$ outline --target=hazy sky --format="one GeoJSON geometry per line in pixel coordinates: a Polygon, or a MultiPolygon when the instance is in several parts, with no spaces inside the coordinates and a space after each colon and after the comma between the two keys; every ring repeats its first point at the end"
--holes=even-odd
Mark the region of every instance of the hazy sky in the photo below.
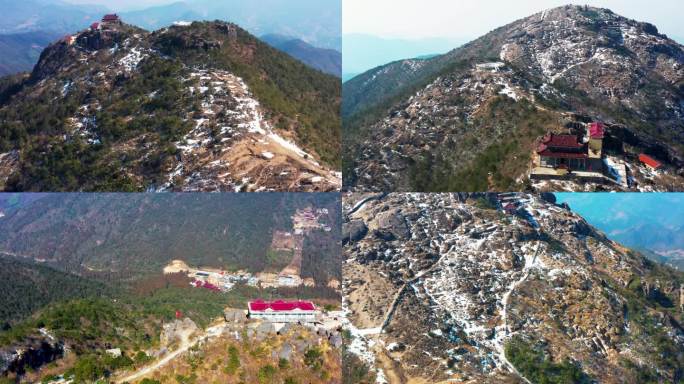
{"type": "Polygon", "coordinates": [[[684,1],[680,0],[578,0],[479,0],[475,1],[453,0],[343,0],[343,33],[361,33],[384,37],[403,38],[421,38],[432,37],[465,38],[474,39],[498,27],[546,9],[571,3],[608,8],[621,15],[637,20],[650,22],[657,26],[660,32],[679,39],[681,44],[684,34],[684,24],[681,20],[684,10],[684,1]]]}
{"type": "Polygon", "coordinates": [[[684,233],[681,229],[684,225],[684,193],[556,193],[559,202],[567,202],[572,210],[583,216],[588,222],[602,230],[609,236],[629,246],[635,246],[644,245],[636,243],[648,243],[650,238],[657,242],[659,247],[670,246],[677,248],[684,245],[684,233]],[[670,237],[668,243],[663,243],[661,238],[652,238],[656,234],[665,234],[670,237]]]}
{"type": "Polygon", "coordinates": [[[147,8],[153,6],[164,4],[167,4],[179,1],[180,0],[62,0],[68,3],[79,4],[95,4],[104,6],[113,10],[122,11],[135,10],[147,8]]]}

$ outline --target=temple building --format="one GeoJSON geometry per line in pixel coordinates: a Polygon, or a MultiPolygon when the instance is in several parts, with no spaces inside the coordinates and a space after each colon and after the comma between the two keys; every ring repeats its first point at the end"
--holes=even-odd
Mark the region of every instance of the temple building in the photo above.
{"type": "Polygon", "coordinates": [[[548,132],[539,142],[537,149],[537,154],[539,155],[541,167],[557,168],[571,170],[586,170],[588,157],[587,150],[587,146],[579,141],[577,135],[559,135],[548,132]]]}
{"type": "Polygon", "coordinates": [[[539,140],[536,150],[536,152],[539,157],[539,166],[545,168],[552,168],[561,171],[571,172],[574,171],[595,172],[602,173],[604,169],[603,159],[603,141],[605,133],[604,124],[599,122],[593,122],[586,125],[586,132],[582,134],[560,134],[548,133],[539,140]]]}

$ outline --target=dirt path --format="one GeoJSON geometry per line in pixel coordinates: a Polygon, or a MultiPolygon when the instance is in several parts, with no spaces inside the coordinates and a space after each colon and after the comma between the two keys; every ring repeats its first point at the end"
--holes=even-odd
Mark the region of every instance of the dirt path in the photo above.
{"type": "Polygon", "coordinates": [[[153,373],[166,365],[200,342],[220,335],[225,327],[225,324],[220,324],[206,329],[202,335],[194,338],[182,338],[180,347],[150,365],[142,368],[136,372],[117,380],[116,383],[133,382],[153,373]]]}

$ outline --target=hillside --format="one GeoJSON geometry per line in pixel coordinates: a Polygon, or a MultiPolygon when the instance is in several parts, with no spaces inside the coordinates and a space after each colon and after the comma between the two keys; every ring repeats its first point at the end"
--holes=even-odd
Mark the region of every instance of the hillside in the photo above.
{"type": "Polygon", "coordinates": [[[582,6],[564,6],[542,12],[499,28],[476,40],[443,55],[423,60],[414,59],[397,61],[362,74],[343,84],[344,155],[345,187],[356,190],[438,191],[525,190],[681,190],[684,186],[682,175],[684,135],[683,115],[684,48],[649,24],[627,19],[608,10],[582,6]],[[603,146],[596,177],[567,176],[551,171],[533,174],[539,166],[535,157],[538,140],[547,133],[575,134],[590,122],[604,123],[603,146]],[[645,166],[638,157],[645,153],[661,163],[656,172],[645,166]]]}
{"type": "Polygon", "coordinates": [[[338,51],[330,49],[317,48],[299,39],[278,35],[270,34],[261,36],[261,39],[276,48],[294,57],[313,68],[320,70],[325,73],[333,75],[337,77],[341,77],[342,67],[342,54],[338,51]]]}
{"type": "Polygon", "coordinates": [[[172,260],[179,259],[196,266],[237,269],[260,272],[269,265],[268,255],[271,245],[273,232],[277,230],[293,230],[292,216],[297,209],[311,206],[328,209],[329,213],[320,220],[333,228],[330,232],[314,231],[305,237],[303,247],[304,259],[310,267],[305,271],[309,276],[325,282],[330,278],[341,280],[339,269],[339,194],[269,194],[250,196],[235,194],[130,195],[126,194],[48,194],[19,208],[9,209],[0,206],[0,252],[29,260],[36,260],[61,270],[115,281],[157,273],[172,260]]]}
{"type": "Polygon", "coordinates": [[[262,42],[234,24],[215,22],[184,24],[150,33],[130,25],[113,22],[83,31],[66,40],[55,42],[45,49],[30,76],[5,79],[0,91],[0,186],[7,190],[24,191],[327,191],[339,189],[341,175],[335,170],[339,161],[339,118],[340,80],[309,68],[300,62],[262,42]]]}
{"type": "Polygon", "coordinates": [[[348,195],[345,199],[345,262],[343,269],[351,344],[347,349],[370,369],[369,374],[384,375],[392,383],[417,381],[440,382],[449,381],[519,383],[526,382],[567,383],[590,382],[613,383],[678,382],[684,373],[684,330],[681,326],[684,314],[684,274],[653,262],[643,256],[612,241],[567,207],[555,204],[553,195],[501,194],[462,194],[392,194],[364,200],[365,195],[348,195]],[[504,211],[501,207],[511,204],[516,209],[504,211]]]}
{"type": "Polygon", "coordinates": [[[2,306],[0,306],[0,323],[5,329],[10,324],[23,319],[43,307],[54,302],[63,301],[76,298],[82,298],[112,293],[114,289],[102,283],[59,271],[43,266],[15,259],[8,258],[0,253],[0,295],[2,299],[2,306]]]}
{"type": "Polygon", "coordinates": [[[555,204],[553,195],[503,194],[461,194],[408,194],[370,195],[350,194],[345,197],[344,252],[345,303],[349,321],[348,370],[356,373],[356,382],[368,382],[368,377],[383,376],[391,383],[414,382],[587,383],[591,382],[612,383],[678,382],[684,373],[684,328],[684,275],[613,242],[565,206],[555,204]]]}

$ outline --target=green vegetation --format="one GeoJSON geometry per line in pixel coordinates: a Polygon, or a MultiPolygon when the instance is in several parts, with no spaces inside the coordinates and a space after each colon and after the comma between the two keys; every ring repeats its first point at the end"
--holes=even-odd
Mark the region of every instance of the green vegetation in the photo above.
{"type": "Polygon", "coordinates": [[[303,147],[320,155],[324,163],[339,166],[340,128],[339,107],[341,96],[339,79],[312,69],[239,29],[234,41],[224,23],[196,23],[190,28],[176,29],[149,37],[168,57],[162,58],[153,55],[143,60],[131,74],[115,74],[107,70],[107,61],[90,60],[87,66],[69,65],[74,58],[63,52],[51,52],[60,59],[61,68],[43,78],[39,86],[36,79],[27,80],[21,75],[0,80],[0,153],[19,148],[21,154],[19,168],[6,182],[5,189],[12,191],[143,191],[152,184],[161,185],[166,169],[179,153],[174,143],[193,127],[193,122],[185,117],[199,110],[199,94],[191,94],[183,83],[183,78],[188,78],[189,66],[213,67],[232,71],[243,78],[278,127],[295,133],[303,147]],[[92,142],[78,134],[72,134],[74,124],[69,120],[78,115],[84,106],[92,107],[91,118],[82,122],[99,140],[92,142]],[[81,83],[71,84],[65,93],[62,88],[76,78],[95,75],[104,72],[109,86],[85,86],[81,83]],[[208,52],[201,48],[186,45],[186,39],[196,41],[202,38],[222,40],[223,46],[208,52]]]}
{"type": "Polygon", "coordinates": [[[235,345],[231,345],[228,349],[228,361],[226,367],[224,368],[224,372],[230,375],[235,375],[240,367],[240,362],[239,351],[235,345]]]}
{"type": "Polygon", "coordinates": [[[269,266],[269,270],[275,271],[279,271],[289,264],[292,259],[293,255],[293,251],[276,251],[270,248],[266,253],[266,261],[269,266]]]}
{"type": "Polygon", "coordinates": [[[187,376],[180,375],[180,374],[175,376],[175,379],[178,384],[193,384],[197,383],[197,379],[198,379],[197,375],[194,373],[190,374],[192,375],[185,377],[187,376]]]}
{"type": "Polygon", "coordinates": [[[163,384],[160,381],[147,378],[145,378],[139,383],[142,384],[163,384]]]}
{"type": "Polygon", "coordinates": [[[180,62],[150,58],[140,63],[140,72],[129,78],[120,80],[114,90],[94,89],[81,89],[74,85],[65,97],[54,87],[27,98],[23,97],[12,99],[12,108],[0,108],[0,149],[21,148],[21,172],[14,173],[7,183],[7,189],[25,191],[38,190],[60,191],[64,190],[121,191],[137,191],[147,187],[132,180],[123,168],[139,167],[141,173],[154,180],[161,177],[161,166],[168,157],[175,156],[176,152],[171,143],[191,128],[191,124],[181,119],[192,107],[192,98],[184,94],[181,79],[185,72],[180,62]],[[84,138],[78,136],[65,141],[60,134],[70,130],[67,126],[67,119],[74,116],[81,105],[86,105],[94,99],[100,102],[101,109],[95,114],[91,128],[100,140],[100,144],[88,144],[84,138]],[[131,153],[112,159],[112,148],[143,133],[147,133],[146,141],[154,146],[152,152],[146,150],[146,160],[140,164],[134,164],[137,154],[131,153]],[[155,98],[147,96],[153,91],[157,91],[155,98]],[[53,99],[61,99],[61,103],[53,103],[53,99]]]}
{"type": "Polygon", "coordinates": [[[634,382],[655,383],[670,380],[672,375],[676,375],[676,372],[684,372],[684,358],[675,341],[668,335],[660,324],[663,320],[662,314],[671,321],[681,323],[684,319],[681,312],[673,303],[673,299],[656,287],[655,283],[667,281],[676,286],[684,284],[684,274],[666,266],[650,261],[646,257],[635,252],[630,252],[631,256],[642,260],[647,273],[640,277],[635,275],[626,288],[618,284],[613,284],[609,287],[626,299],[625,308],[625,317],[628,321],[631,330],[625,341],[631,345],[640,345],[643,350],[638,351],[649,357],[649,366],[643,366],[637,362],[625,359],[622,364],[633,376],[634,382]],[[648,284],[652,286],[647,292],[644,287],[648,284]]]}
{"type": "Polygon", "coordinates": [[[76,298],[84,298],[94,296],[106,295],[113,293],[113,289],[102,283],[52,269],[48,267],[29,263],[20,260],[1,257],[0,262],[0,295],[3,299],[0,308],[0,324],[7,328],[13,323],[23,319],[43,307],[51,303],[76,298]]]}
{"type": "Polygon", "coordinates": [[[490,201],[487,199],[483,197],[476,199],[474,206],[480,209],[489,210],[495,210],[497,209],[495,205],[490,201]]]}
{"type": "Polygon", "coordinates": [[[323,364],[323,354],[320,349],[314,347],[307,350],[304,355],[304,361],[307,366],[311,368],[315,371],[319,371],[323,364]]]}
{"type": "MultiPolygon", "coordinates": [[[[271,245],[271,230],[292,230],[291,216],[297,209],[312,205],[329,208],[333,212],[340,196],[333,194],[308,195],[286,194],[233,195],[187,194],[126,195],[118,194],[50,194],[26,206],[23,215],[8,215],[0,221],[0,248],[8,252],[39,258],[47,254],[63,269],[82,271],[84,265],[103,272],[85,272],[92,276],[114,282],[142,276],[155,275],[172,259],[181,259],[194,266],[245,269],[251,272],[260,272],[270,267],[265,256],[271,245]],[[101,235],[89,229],[96,228],[115,234],[98,245],[101,235]],[[15,228],[25,228],[24,217],[30,218],[36,224],[18,233],[15,228]],[[84,217],[88,217],[88,226],[81,224],[84,217]]],[[[319,231],[304,246],[304,277],[314,277],[319,285],[325,286],[329,274],[340,280],[339,260],[341,256],[334,232],[319,231]]]]}
{"type": "Polygon", "coordinates": [[[369,367],[355,355],[346,351],[343,355],[342,368],[342,374],[343,384],[372,384],[376,382],[375,373],[369,369],[369,367]]]}
{"type": "Polygon", "coordinates": [[[519,337],[517,336],[507,342],[505,346],[505,353],[507,358],[525,378],[536,384],[559,384],[563,383],[568,384],[590,383],[592,381],[583,372],[579,366],[573,363],[566,361],[559,363],[555,363],[550,360],[542,350],[536,348],[519,337]]]}
{"type": "Polygon", "coordinates": [[[277,372],[276,368],[271,365],[266,365],[262,367],[261,367],[258,372],[258,380],[260,384],[266,384],[273,383],[277,372]]]}
{"type": "Polygon", "coordinates": [[[529,164],[534,141],[545,132],[554,127],[557,122],[551,113],[539,110],[526,100],[514,101],[502,95],[493,99],[487,107],[485,112],[466,127],[461,137],[446,141],[444,145],[424,152],[414,160],[413,164],[409,169],[409,176],[413,190],[436,191],[474,191],[493,190],[500,191],[522,189],[515,179],[526,170],[529,164]]]}

